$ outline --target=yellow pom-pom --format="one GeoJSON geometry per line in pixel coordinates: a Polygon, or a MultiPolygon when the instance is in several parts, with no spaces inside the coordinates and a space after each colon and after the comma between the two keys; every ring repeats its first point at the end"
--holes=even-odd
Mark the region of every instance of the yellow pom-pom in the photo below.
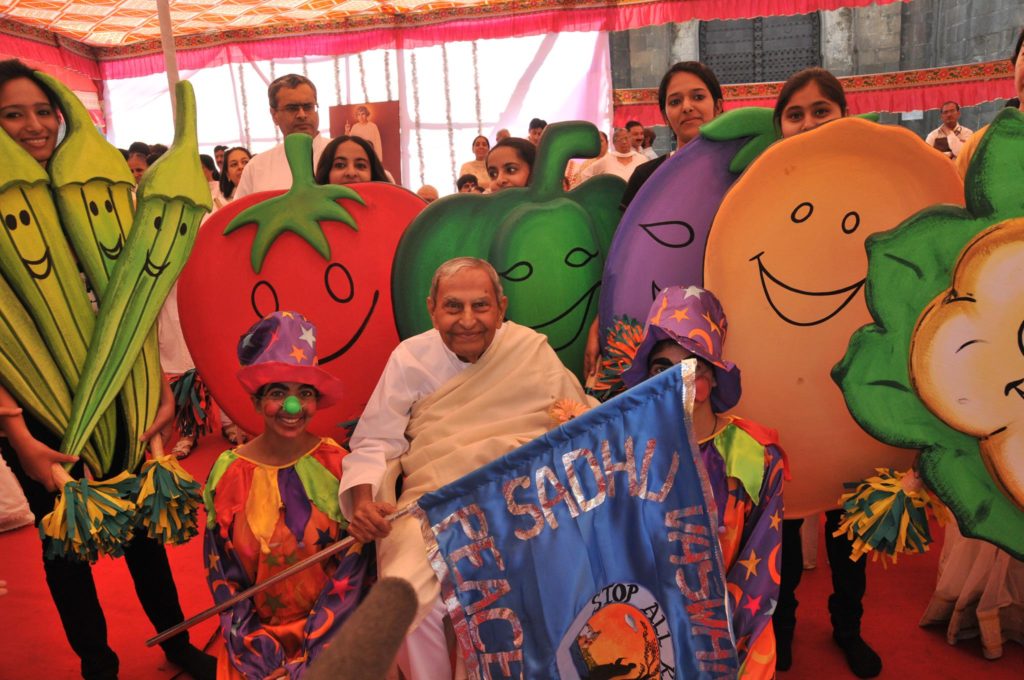
{"type": "Polygon", "coordinates": [[[889,557],[896,564],[899,555],[925,552],[932,541],[928,525],[927,507],[934,508],[932,498],[913,471],[899,472],[878,468],[878,476],[869,478],[857,485],[853,491],[840,497],[840,502],[845,512],[835,536],[846,534],[853,542],[852,561],[871,553],[874,560],[880,559],[885,567],[889,557]]]}
{"type": "Polygon", "coordinates": [[[198,508],[202,503],[201,486],[180,464],[174,456],[158,455],[143,465],[141,472],[141,482],[136,503],[138,507],[139,523],[149,536],[165,544],[181,544],[198,534],[198,508]]]}
{"type": "Polygon", "coordinates": [[[138,488],[138,479],[125,471],[112,478],[99,481],[90,481],[86,479],[66,481],[51,513],[44,517],[39,527],[47,558],[70,558],[95,562],[100,554],[119,556],[123,554],[123,546],[131,537],[134,526],[136,506],[133,500],[138,488]]]}

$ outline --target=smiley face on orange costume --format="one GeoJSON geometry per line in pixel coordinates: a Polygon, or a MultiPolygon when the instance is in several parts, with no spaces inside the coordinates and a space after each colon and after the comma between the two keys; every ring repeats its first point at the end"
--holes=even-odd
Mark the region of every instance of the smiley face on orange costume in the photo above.
{"type": "Polygon", "coordinates": [[[870,320],[863,293],[867,267],[864,239],[874,233],[892,228],[917,211],[940,202],[963,205],[963,186],[952,165],[907,131],[858,119],[843,119],[771,146],[751,165],[726,196],[711,228],[705,259],[705,286],[720,298],[732,327],[724,354],[743,369],[743,395],[737,412],[777,429],[790,460],[793,479],[786,487],[786,517],[795,518],[835,507],[845,482],[862,480],[878,467],[907,467],[914,454],[876,442],[853,421],[829,371],[843,356],[851,334],[870,320]]]}

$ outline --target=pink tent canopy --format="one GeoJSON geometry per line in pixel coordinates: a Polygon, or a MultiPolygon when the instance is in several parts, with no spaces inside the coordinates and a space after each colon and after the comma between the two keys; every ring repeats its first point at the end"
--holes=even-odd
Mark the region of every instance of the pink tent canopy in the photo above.
{"type": "MultiPolygon", "coordinates": [[[[171,17],[180,67],[193,69],[254,60],[319,55],[345,55],[378,48],[417,47],[453,41],[532,35],[566,31],[620,30],[694,19],[728,19],[808,13],[814,11],[892,2],[897,0],[363,0],[171,0],[171,17]]],[[[95,79],[95,69],[79,62],[77,57],[96,63],[101,79],[142,76],[163,71],[159,21],[152,0],[0,0],[0,51],[13,54],[9,41],[30,41],[57,48],[58,53],[73,52],[77,58],[54,54],[56,66],[72,60],[75,69],[95,79]]]]}
{"type": "MultiPolygon", "coordinates": [[[[171,19],[179,67],[187,69],[209,68],[225,64],[316,55],[347,55],[380,48],[414,48],[447,42],[571,31],[621,30],[674,22],[784,15],[892,2],[896,0],[170,0],[171,19]]],[[[165,71],[158,18],[153,0],[0,0],[0,58],[16,56],[72,85],[101,122],[99,97],[103,80],[143,76],[165,71]]],[[[845,82],[855,111],[907,111],[928,108],[934,101],[949,97],[969,105],[1001,97],[1011,76],[999,62],[850,78],[845,82]]],[[[616,122],[634,118],[649,124],[661,122],[655,95],[649,90],[624,90],[615,92],[616,122]]],[[[729,85],[726,100],[735,105],[771,105],[779,84],[729,85]]]]}

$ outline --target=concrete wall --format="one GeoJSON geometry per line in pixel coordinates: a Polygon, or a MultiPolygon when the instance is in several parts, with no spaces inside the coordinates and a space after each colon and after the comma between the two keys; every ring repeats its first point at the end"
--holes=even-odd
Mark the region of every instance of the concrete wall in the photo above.
{"type": "MultiPolygon", "coordinates": [[[[657,88],[664,73],[672,64],[680,61],[695,60],[699,59],[698,38],[699,21],[684,22],[611,33],[610,42],[613,87],[625,89],[632,88],[657,88]]],[[[656,135],[654,148],[660,155],[671,149],[671,131],[666,125],[653,126],[656,135]]]]}
{"type": "Polygon", "coordinates": [[[856,73],[856,68],[854,48],[854,33],[853,8],[843,8],[837,10],[821,12],[821,33],[822,67],[839,76],[852,75],[856,73]]]}
{"type": "Polygon", "coordinates": [[[617,88],[639,88],[656,86],[662,74],[671,63],[672,48],[675,37],[675,23],[611,33],[613,86],[617,88]],[[616,63],[616,55],[628,54],[628,59],[623,63],[616,63]]]}
{"type": "MultiPolygon", "coordinates": [[[[839,76],[936,67],[1008,58],[1024,21],[1024,0],[913,0],[883,5],[821,12],[821,45],[823,66],[839,76]]],[[[611,33],[613,85],[617,88],[656,87],[666,68],[676,61],[699,58],[698,21],[611,33]]],[[[943,102],[935,101],[933,110],[925,111],[921,120],[901,120],[898,115],[884,114],[881,122],[902,124],[923,136],[940,124],[938,109],[943,102]]],[[[975,130],[987,123],[1005,104],[997,101],[963,109],[961,123],[975,130]]],[[[668,139],[667,128],[658,138],[668,139]]],[[[1014,97],[1014,93],[1007,91],[1006,98],[1014,97]]]]}
{"type": "MultiPolygon", "coordinates": [[[[987,61],[1008,58],[1024,21],[1024,2],[1018,0],[913,0],[900,6],[902,18],[900,69],[904,70],[987,61]]],[[[961,123],[974,130],[988,123],[1003,106],[1005,102],[997,101],[962,109],[961,123]]],[[[923,136],[940,125],[938,109],[943,102],[936,102],[934,110],[926,111],[921,121],[905,121],[901,123],[923,136]]],[[[1015,94],[1009,90],[1005,96],[1010,99],[1015,94]]]]}

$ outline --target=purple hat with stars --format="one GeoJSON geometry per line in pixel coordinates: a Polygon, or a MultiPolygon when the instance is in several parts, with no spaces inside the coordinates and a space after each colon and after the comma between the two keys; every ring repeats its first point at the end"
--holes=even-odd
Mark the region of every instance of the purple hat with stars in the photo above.
{"type": "Polygon", "coordinates": [[[316,352],[316,327],[298,312],[283,311],[270,314],[255,324],[240,338],[237,348],[237,354],[241,367],[237,374],[238,379],[250,394],[256,394],[265,384],[290,382],[313,385],[320,393],[319,406],[326,407],[334,403],[342,395],[342,384],[338,379],[319,367],[316,352]]]}
{"type": "Polygon", "coordinates": [[[696,286],[671,286],[660,291],[651,306],[645,326],[644,334],[631,365],[622,375],[623,382],[631,388],[647,378],[649,355],[661,340],[672,340],[684,349],[712,365],[716,383],[711,392],[712,406],[716,412],[725,412],[737,404],[741,393],[739,367],[721,357],[727,329],[727,321],[720,303],[711,292],[696,286]]]}

